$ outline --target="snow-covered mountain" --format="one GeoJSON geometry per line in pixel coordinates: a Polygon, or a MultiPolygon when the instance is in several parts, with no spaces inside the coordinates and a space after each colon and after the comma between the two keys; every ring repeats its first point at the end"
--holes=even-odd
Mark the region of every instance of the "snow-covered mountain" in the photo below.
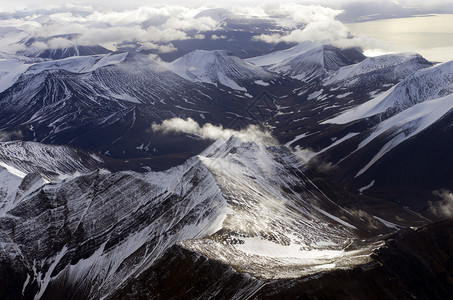
{"type": "Polygon", "coordinates": [[[128,155],[142,156],[147,154],[139,150],[141,144],[152,145],[148,150],[154,153],[165,154],[168,147],[178,148],[182,152],[193,153],[193,145],[198,143],[187,144],[188,148],[181,147],[178,141],[157,139],[149,129],[152,122],[176,116],[189,116],[195,119],[225,123],[230,122],[231,115],[225,114],[224,99],[229,99],[229,110],[235,112],[243,107],[244,96],[236,97],[236,91],[222,91],[213,86],[194,82],[184,79],[146,55],[138,53],[126,52],[82,57],[72,57],[60,60],[34,62],[14,60],[15,69],[6,74],[1,84],[5,89],[0,97],[1,108],[0,129],[6,133],[20,131],[22,139],[57,144],[70,144],[127,159],[128,155]]]}
{"type": "Polygon", "coordinates": [[[417,53],[402,53],[400,54],[391,54],[372,57],[368,57],[359,63],[343,67],[324,82],[324,85],[328,86],[329,85],[340,86],[344,88],[353,88],[368,83],[375,82],[382,86],[383,85],[391,84],[399,81],[418,70],[432,66],[433,65],[417,53]]]}
{"type": "MultiPolygon", "coordinates": [[[[234,137],[226,141],[218,141],[200,155],[189,160],[184,164],[165,172],[140,174],[132,172],[105,173],[99,171],[50,183],[44,182],[28,191],[25,176],[19,186],[24,191],[16,196],[16,201],[6,209],[0,218],[2,226],[0,230],[2,271],[15,265],[22,265],[12,275],[23,279],[22,293],[28,297],[56,297],[75,295],[86,298],[96,298],[108,296],[152,266],[168,248],[179,242],[183,247],[242,269],[249,273],[270,278],[275,276],[274,272],[278,269],[278,277],[291,277],[314,273],[321,269],[342,269],[369,260],[367,255],[377,246],[372,242],[352,251],[345,251],[363,229],[361,221],[350,211],[335,204],[304,175],[299,159],[284,147],[268,146],[242,142],[234,137]]],[[[366,226],[386,230],[388,223],[375,220],[366,226]]]]}
{"type": "Polygon", "coordinates": [[[271,53],[265,56],[248,59],[251,62],[259,66],[264,66],[269,70],[306,82],[323,79],[342,67],[357,63],[365,58],[359,49],[342,49],[329,45],[321,45],[311,42],[305,42],[288,49],[271,53]]]}
{"type": "MultiPolygon", "coordinates": [[[[403,202],[429,215],[431,210],[426,205],[426,198],[432,198],[433,191],[440,190],[451,186],[448,176],[448,166],[452,162],[448,154],[451,148],[448,140],[452,136],[451,125],[451,117],[453,113],[452,90],[452,75],[451,62],[417,70],[421,58],[415,55],[410,55],[412,64],[403,61],[403,68],[398,67],[399,70],[414,71],[399,83],[362,104],[355,105],[341,113],[332,113],[333,117],[326,120],[319,118],[320,122],[313,126],[312,132],[323,132],[320,135],[305,131],[288,143],[296,147],[310,148],[312,151],[306,157],[315,161],[325,160],[337,167],[331,171],[332,178],[344,181],[346,177],[350,185],[353,181],[357,190],[366,190],[366,194],[383,196],[403,202]]],[[[357,93],[353,91],[349,97],[353,97],[357,93]]]]}
{"type": "Polygon", "coordinates": [[[289,76],[296,79],[308,82],[318,79],[322,79],[337,71],[342,67],[356,63],[364,59],[363,55],[360,51],[355,49],[343,50],[331,45],[322,45],[297,56],[285,60],[269,67],[270,70],[289,76]]]}
{"type": "Polygon", "coordinates": [[[237,90],[246,91],[245,85],[255,84],[262,85],[269,85],[269,81],[276,78],[276,75],[271,73],[260,67],[254,65],[237,57],[226,51],[222,50],[209,51],[201,50],[196,50],[185,55],[169,64],[169,68],[177,74],[184,78],[197,82],[203,82],[222,85],[237,90]]]}

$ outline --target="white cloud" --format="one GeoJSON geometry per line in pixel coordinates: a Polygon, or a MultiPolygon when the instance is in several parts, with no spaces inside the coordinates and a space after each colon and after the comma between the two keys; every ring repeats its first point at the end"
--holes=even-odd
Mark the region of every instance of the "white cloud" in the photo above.
{"type": "Polygon", "coordinates": [[[255,125],[250,125],[245,129],[238,131],[230,129],[224,129],[222,125],[217,126],[210,123],[206,123],[201,127],[197,122],[190,118],[186,120],[179,118],[171,118],[173,119],[164,120],[161,124],[153,123],[152,128],[153,131],[160,131],[164,133],[177,132],[192,134],[204,139],[216,140],[220,138],[227,139],[232,136],[235,136],[245,142],[255,142],[261,144],[277,144],[277,142],[268,131],[264,131],[255,125]]]}
{"type": "Polygon", "coordinates": [[[277,6],[267,6],[266,12],[268,16],[275,19],[277,23],[285,27],[289,27],[300,24],[306,24],[314,22],[323,22],[332,20],[343,11],[317,5],[304,5],[293,3],[288,3],[286,4],[281,4],[277,6]]]}
{"type": "Polygon", "coordinates": [[[218,36],[218,35],[213,34],[211,37],[212,40],[225,39],[228,37],[224,35],[222,35],[218,36]]]}
{"type": "Polygon", "coordinates": [[[453,193],[447,190],[439,190],[433,192],[434,195],[439,197],[443,200],[435,202],[429,202],[430,209],[433,214],[440,217],[453,217],[453,193]]]}
{"type": "Polygon", "coordinates": [[[48,41],[47,44],[49,47],[54,49],[57,48],[68,48],[74,45],[74,42],[71,41],[65,38],[57,37],[58,38],[53,38],[48,41]]]}
{"type": "Polygon", "coordinates": [[[193,30],[201,33],[214,28],[218,23],[209,17],[193,18],[201,8],[188,8],[181,5],[167,5],[159,7],[147,6],[117,11],[111,10],[98,10],[88,7],[61,6],[46,9],[32,10],[26,9],[9,13],[3,13],[0,19],[0,50],[5,51],[17,51],[18,47],[13,45],[20,41],[27,40],[31,38],[39,38],[33,46],[41,48],[66,47],[74,44],[81,45],[106,45],[111,48],[120,43],[130,41],[144,45],[148,43],[161,44],[159,52],[169,52],[175,50],[174,45],[170,46],[169,41],[188,39],[187,31],[193,30]],[[67,39],[59,37],[48,39],[57,35],[64,35],[66,34],[77,34],[75,38],[67,39]],[[14,37],[8,36],[9,32],[14,33],[14,37]]]}
{"type": "MultiPolygon", "coordinates": [[[[100,44],[114,50],[116,45],[129,40],[144,45],[148,43],[164,45],[160,52],[175,50],[168,46],[171,41],[188,39],[188,32],[198,38],[204,36],[204,32],[216,29],[219,23],[209,16],[194,18],[194,16],[207,8],[225,7],[234,14],[238,14],[248,17],[256,16],[270,19],[282,27],[284,31],[269,35],[262,35],[255,38],[270,42],[297,42],[312,40],[330,42],[340,47],[359,46],[369,49],[384,49],[377,41],[363,36],[350,37],[348,28],[337,19],[347,13],[353,18],[360,17],[361,13],[365,18],[369,17],[369,10],[363,11],[362,7],[372,7],[384,17],[386,12],[395,13],[401,16],[413,13],[414,7],[425,8],[430,6],[425,1],[417,0],[415,6],[413,1],[403,0],[394,3],[390,0],[370,1],[344,0],[340,1],[332,0],[295,0],[290,3],[285,3],[268,0],[249,0],[245,1],[235,0],[223,3],[202,0],[188,3],[181,1],[173,0],[162,3],[151,3],[145,0],[137,0],[132,3],[118,0],[101,1],[76,0],[69,4],[62,0],[44,0],[39,2],[28,0],[19,0],[6,3],[0,7],[0,41],[0,50],[13,52],[21,48],[15,43],[32,37],[47,38],[58,35],[77,33],[79,38],[72,40],[39,40],[49,47],[74,43],[81,45],[95,45],[100,44]],[[8,31],[15,34],[7,36],[8,31]]],[[[437,0],[431,3],[443,8],[449,2],[437,0]]],[[[212,39],[225,38],[213,34],[212,39]]],[[[36,44],[42,48],[46,45],[36,44]]]]}
{"type": "MultiPolygon", "coordinates": [[[[150,42],[144,42],[146,43],[142,43],[140,47],[140,50],[156,50],[160,53],[168,53],[172,52],[177,51],[177,48],[172,44],[171,43],[162,45],[161,44],[157,44],[150,42]]],[[[155,59],[155,57],[152,58],[155,59]]]]}

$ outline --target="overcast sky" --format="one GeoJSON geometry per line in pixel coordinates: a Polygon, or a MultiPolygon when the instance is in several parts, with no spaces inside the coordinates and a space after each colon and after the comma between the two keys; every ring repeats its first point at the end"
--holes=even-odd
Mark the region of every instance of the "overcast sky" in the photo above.
{"type": "MultiPolygon", "coordinates": [[[[75,33],[80,34],[76,43],[88,45],[100,44],[113,50],[119,42],[130,40],[138,41],[144,48],[156,48],[162,53],[175,50],[170,41],[190,38],[186,33],[191,29],[200,32],[198,38],[203,38],[203,32],[216,28],[217,22],[214,16],[194,18],[196,14],[205,9],[219,7],[219,1],[192,1],[100,0],[96,1],[80,0],[75,1],[59,0],[0,0],[0,51],[14,52],[20,49],[16,42],[32,37],[50,37],[56,35],[75,33]]],[[[412,47],[403,47],[390,38],[386,39],[386,32],[372,32],[375,27],[371,21],[411,17],[439,13],[453,13],[453,2],[441,0],[318,0],[302,0],[293,2],[257,0],[232,0],[222,6],[237,14],[270,18],[289,31],[284,34],[263,35],[256,38],[271,42],[299,42],[309,39],[313,40],[320,39],[327,40],[339,46],[360,46],[365,49],[386,52],[402,50],[416,50],[423,48],[423,41],[414,42],[412,47]],[[366,31],[367,26],[353,26],[349,23],[366,22],[372,30],[366,31]],[[296,28],[302,24],[308,24],[303,30],[296,28]],[[353,39],[350,38],[351,27],[355,30],[353,39]]],[[[54,38],[43,41],[37,41],[33,46],[42,48],[68,46],[72,42],[64,38],[54,38]]],[[[438,33],[438,41],[443,41],[453,33],[453,23],[448,18],[443,20],[447,32],[438,33]]],[[[453,49],[453,44],[432,45],[442,52],[453,49]]],[[[420,29],[425,35],[430,33],[430,24],[426,21],[425,28],[420,29]]],[[[412,39],[423,39],[423,35],[418,35],[413,33],[412,39]]],[[[399,23],[392,23],[389,28],[399,23]]]]}

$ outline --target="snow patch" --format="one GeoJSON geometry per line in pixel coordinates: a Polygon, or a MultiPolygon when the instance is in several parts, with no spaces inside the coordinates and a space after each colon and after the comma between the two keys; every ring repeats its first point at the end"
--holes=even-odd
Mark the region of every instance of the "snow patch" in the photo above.
{"type": "Polygon", "coordinates": [[[374,179],[371,183],[363,187],[359,188],[359,192],[361,195],[364,191],[369,189],[374,186],[375,182],[375,181],[374,179]]]}

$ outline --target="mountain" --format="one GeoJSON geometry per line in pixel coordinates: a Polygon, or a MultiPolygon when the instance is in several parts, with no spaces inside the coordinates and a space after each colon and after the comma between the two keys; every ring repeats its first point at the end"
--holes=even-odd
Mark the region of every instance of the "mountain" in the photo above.
{"type": "Polygon", "coordinates": [[[181,57],[169,64],[169,68],[174,72],[184,78],[197,82],[197,81],[215,84],[221,84],[236,90],[247,91],[244,85],[256,84],[263,85],[269,85],[269,81],[276,78],[276,75],[232,55],[233,54],[223,50],[210,51],[200,50],[196,50],[181,57]]]}
{"type": "MultiPolygon", "coordinates": [[[[199,156],[191,159],[183,165],[164,172],[139,174],[131,172],[103,173],[98,171],[88,174],[42,184],[33,190],[25,190],[26,175],[20,185],[25,193],[17,194],[14,204],[5,210],[1,219],[2,258],[1,273],[18,264],[23,267],[12,275],[23,279],[23,295],[39,297],[57,297],[76,295],[80,297],[96,298],[110,294],[148,268],[170,247],[179,241],[186,241],[186,247],[207,251],[222,247],[226,250],[223,257],[233,264],[237,263],[233,254],[239,251],[256,256],[265,262],[274,261],[275,266],[298,262],[302,265],[293,271],[307,273],[303,255],[317,256],[321,265],[336,260],[340,268],[348,265],[357,252],[352,251],[343,264],[343,250],[349,239],[354,239],[356,227],[324,210],[341,210],[324,197],[312,186],[295,189],[301,180],[310,184],[297,169],[297,158],[287,150],[244,143],[235,138],[223,143],[216,143],[199,156]],[[288,251],[288,258],[272,259],[258,249],[263,245],[272,246],[278,251],[288,251]],[[225,164],[229,166],[230,177],[219,173],[225,164]],[[256,213],[268,210],[267,214],[259,219],[256,213]],[[262,175],[255,180],[249,179],[260,171],[262,175]],[[300,251],[299,259],[288,259],[300,251]],[[234,182],[224,181],[228,178],[236,178],[234,182]],[[263,162],[256,157],[267,158],[263,162]],[[322,249],[328,252],[327,259],[322,249]]],[[[255,272],[269,272],[269,267],[260,268],[255,272]]],[[[250,260],[251,268],[256,261],[250,260]]]]}
{"type": "Polygon", "coordinates": [[[345,90],[352,90],[365,87],[369,89],[371,86],[373,95],[377,95],[378,93],[383,91],[383,87],[388,87],[399,82],[416,71],[433,66],[433,63],[429,62],[417,53],[400,53],[398,54],[391,54],[367,58],[357,64],[343,67],[324,82],[324,86],[333,86],[345,90]]]}
{"type": "Polygon", "coordinates": [[[274,51],[270,53],[263,55],[255,57],[249,58],[246,60],[258,66],[271,66],[280,63],[285,60],[292,59],[312,49],[320,46],[318,43],[310,41],[305,41],[290,48],[278,51],[274,51]]]}
{"type": "MultiPolygon", "coordinates": [[[[360,119],[359,115],[363,117],[373,115],[366,112],[375,109],[375,105],[393,91],[396,85],[407,77],[433,65],[418,55],[403,53],[367,58],[358,63],[342,67],[327,77],[321,77],[294,90],[292,95],[280,100],[281,109],[271,126],[276,126],[275,134],[282,133],[282,139],[286,145],[296,147],[308,147],[318,152],[344,137],[351,132],[337,132],[343,129],[339,126],[335,128],[331,127],[327,133],[325,125],[333,119],[337,123],[345,124],[351,121],[360,119]],[[357,114],[357,117],[347,117],[351,114],[357,114]],[[321,131],[326,134],[313,134],[321,131]],[[346,122],[339,122],[343,117],[346,122]]],[[[354,129],[354,132],[366,129],[370,126],[365,124],[365,127],[354,129]]]]}
{"type": "MultiPolygon", "coordinates": [[[[27,298],[91,298],[108,297],[120,292],[147,272],[159,266],[167,251],[173,251],[175,246],[198,255],[245,272],[265,282],[310,276],[317,273],[345,270],[370,261],[370,256],[382,243],[374,238],[379,233],[387,233],[412,220],[395,219],[395,214],[405,216],[403,208],[380,217],[357,211],[352,207],[340,206],[329,198],[330,191],[322,190],[305,175],[301,161],[285,147],[243,142],[233,137],[225,141],[220,139],[198,156],[192,158],[182,165],[163,172],[135,173],[130,171],[113,173],[96,171],[83,175],[73,175],[63,180],[58,178],[27,189],[26,182],[30,175],[23,177],[15,202],[5,210],[0,219],[1,259],[0,274],[9,272],[14,281],[1,282],[2,298],[21,294],[27,298]]],[[[36,157],[46,162],[50,157],[36,157]]]]}
{"type": "MultiPolygon", "coordinates": [[[[162,155],[180,153],[178,163],[207,146],[206,141],[198,141],[192,137],[188,137],[191,143],[180,143],[182,137],[162,139],[150,130],[151,123],[177,116],[188,117],[207,122],[211,122],[228,124],[243,106],[245,96],[234,91],[220,90],[214,86],[190,81],[181,77],[146,55],[134,52],[125,52],[83,57],[72,57],[64,59],[31,63],[19,61],[17,71],[10,73],[4,82],[6,88],[0,96],[2,106],[0,128],[5,134],[20,131],[21,139],[56,144],[68,144],[120,158],[127,158],[162,155]],[[228,98],[228,107],[224,104],[228,98]]],[[[151,165],[153,160],[147,160],[151,165]]]]}
{"type": "Polygon", "coordinates": [[[14,84],[22,73],[25,72],[32,63],[40,62],[42,60],[38,59],[28,58],[28,57],[1,52],[0,53],[0,69],[1,67],[0,76],[0,92],[2,92],[14,84]]]}
{"type": "MultiPolygon", "coordinates": [[[[316,161],[326,161],[337,167],[328,174],[341,183],[347,181],[351,189],[361,190],[366,186],[366,195],[398,201],[419,212],[434,219],[441,217],[428,203],[427,199],[436,202],[441,200],[437,195],[438,191],[452,189],[452,184],[447,174],[452,162],[448,154],[451,147],[448,141],[451,136],[451,119],[453,108],[451,93],[451,62],[415,71],[389,90],[362,104],[356,105],[332,118],[320,122],[318,127],[314,126],[313,130],[322,130],[323,134],[315,136],[307,133],[298,140],[299,145],[312,145],[313,152],[307,158],[316,161]],[[320,147],[315,147],[316,142],[320,143],[320,147]]],[[[417,66],[416,60],[412,64],[417,66]]]]}
{"type": "Polygon", "coordinates": [[[265,56],[249,59],[249,61],[258,65],[263,66],[272,71],[300,80],[308,82],[319,79],[323,79],[334,72],[345,66],[357,63],[365,58],[359,49],[342,49],[329,45],[316,46],[314,42],[305,42],[291,48],[269,54],[265,56]]]}
{"type": "Polygon", "coordinates": [[[266,299],[278,298],[292,299],[300,297],[307,299],[319,299],[320,297],[328,299],[380,299],[384,297],[393,299],[428,298],[436,297],[440,299],[451,298],[453,294],[453,288],[449,276],[452,265],[451,255],[452,251],[451,219],[415,229],[406,229],[385,239],[385,245],[375,251],[372,262],[348,269],[321,273],[310,277],[267,280],[250,276],[219,262],[177,246],[170,248],[154,267],[108,299],[144,299],[150,295],[157,295],[161,298],[179,298],[202,299],[208,295],[215,295],[219,299],[251,298],[266,299]]]}

